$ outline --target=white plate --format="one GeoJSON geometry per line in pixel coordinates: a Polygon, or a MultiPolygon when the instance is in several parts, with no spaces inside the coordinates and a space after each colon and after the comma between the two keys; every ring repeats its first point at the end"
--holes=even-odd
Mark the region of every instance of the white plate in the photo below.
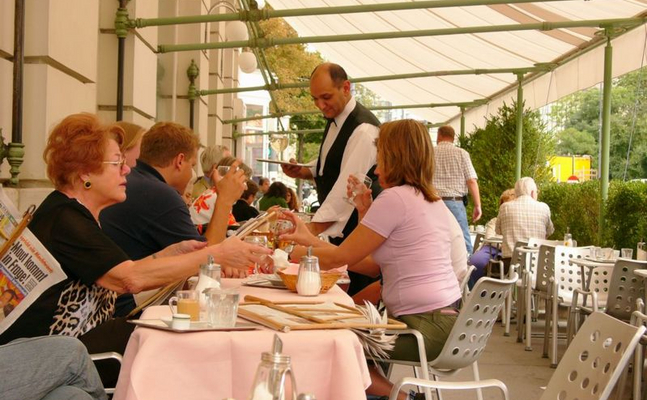
{"type": "Polygon", "coordinates": [[[281,164],[297,166],[302,167],[310,167],[310,165],[302,163],[291,163],[288,161],[272,160],[260,158],[257,158],[256,161],[268,163],[273,164],[277,164],[281,165],[281,164]]]}

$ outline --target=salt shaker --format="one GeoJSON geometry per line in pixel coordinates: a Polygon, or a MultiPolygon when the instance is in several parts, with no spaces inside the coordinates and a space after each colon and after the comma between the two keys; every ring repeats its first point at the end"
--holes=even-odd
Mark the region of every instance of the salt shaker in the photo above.
{"type": "Polygon", "coordinates": [[[214,261],[213,256],[209,255],[207,263],[200,266],[200,272],[198,281],[195,290],[199,292],[201,315],[201,320],[205,320],[206,312],[208,301],[205,290],[212,288],[220,289],[221,285],[221,266],[214,261]]]}
{"type": "Polygon", "coordinates": [[[261,361],[256,372],[252,392],[248,399],[251,400],[296,400],[296,384],[294,376],[291,369],[291,361],[290,356],[281,353],[282,347],[282,343],[279,337],[275,334],[272,352],[262,352],[261,361]]]}
{"type": "Polygon", "coordinates": [[[306,296],[315,296],[319,294],[321,289],[321,279],[318,258],[312,255],[312,247],[309,247],[307,254],[301,258],[299,268],[296,288],[299,295],[306,296]]]}

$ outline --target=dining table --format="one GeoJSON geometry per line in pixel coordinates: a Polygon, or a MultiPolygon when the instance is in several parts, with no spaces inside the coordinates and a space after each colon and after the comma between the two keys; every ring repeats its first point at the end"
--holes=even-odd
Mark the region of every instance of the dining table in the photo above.
{"type": "MultiPolygon", "coordinates": [[[[115,400],[165,400],[188,399],[194,400],[247,399],[250,393],[261,354],[271,351],[274,335],[278,335],[284,344],[282,353],[290,356],[298,393],[313,393],[318,400],[354,400],[366,398],[365,390],[371,383],[367,364],[362,345],[355,333],[347,329],[315,330],[293,330],[287,333],[280,333],[258,325],[256,330],[240,331],[209,331],[180,333],[142,327],[137,327],[131,336],[126,349],[114,397],[115,400]]],[[[303,297],[286,290],[246,286],[241,279],[222,279],[222,287],[227,288],[239,287],[241,303],[247,295],[277,302],[295,302],[312,301],[331,302],[353,306],[353,300],[335,284],[327,293],[312,297],[303,297]]],[[[148,307],[140,319],[157,319],[171,316],[171,309],[167,305],[148,307]]]]}

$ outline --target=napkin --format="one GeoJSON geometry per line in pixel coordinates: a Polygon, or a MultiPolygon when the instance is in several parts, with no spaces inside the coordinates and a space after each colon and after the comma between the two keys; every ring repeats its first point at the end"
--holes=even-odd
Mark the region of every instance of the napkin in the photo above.
{"type": "Polygon", "coordinates": [[[281,249],[276,249],[271,257],[273,258],[275,268],[276,268],[282,269],[290,267],[290,263],[288,259],[288,253],[287,253],[281,249]]]}

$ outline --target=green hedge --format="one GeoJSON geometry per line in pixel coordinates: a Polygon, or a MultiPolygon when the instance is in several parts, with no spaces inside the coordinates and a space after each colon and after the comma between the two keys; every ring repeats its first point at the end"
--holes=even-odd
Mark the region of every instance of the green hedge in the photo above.
{"type": "Polygon", "coordinates": [[[579,246],[592,245],[597,245],[619,249],[624,247],[635,248],[636,243],[647,237],[647,183],[611,181],[605,212],[605,227],[601,242],[598,238],[600,204],[599,187],[599,181],[589,181],[579,184],[553,183],[542,185],[539,192],[540,200],[548,204],[551,209],[552,220],[555,227],[555,232],[550,238],[557,239],[562,238],[568,227],[579,246]]]}

